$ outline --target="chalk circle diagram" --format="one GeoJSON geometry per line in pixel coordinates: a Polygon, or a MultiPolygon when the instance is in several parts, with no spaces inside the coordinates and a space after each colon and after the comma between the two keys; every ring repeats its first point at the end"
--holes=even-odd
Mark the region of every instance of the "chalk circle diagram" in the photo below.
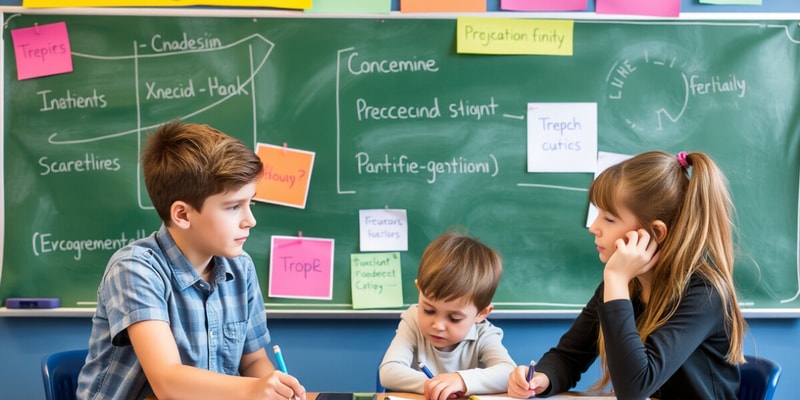
{"type": "Polygon", "coordinates": [[[674,129],[684,117],[689,106],[690,94],[687,76],[698,67],[686,50],[668,43],[658,42],[646,42],[624,47],[607,71],[604,84],[605,94],[603,111],[616,128],[624,128],[648,140],[654,139],[654,135],[662,135],[676,141],[683,140],[675,135],[688,135],[689,130],[674,129]]]}
{"type": "MultiPolygon", "coordinates": [[[[686,121],[686,112],[691,106],[690,75],[707,73],[703,64],[684,48],[667,43],[653,41],[633,44],[629,45],[621,50],[608,70],[604,83],[605,93],[602,111],[615,129],[625,129],[645,143],[665,139],[670,143],[684,142],[692,133],[693,129],[679,129],[690,123],[686,121]]],[[[790,303],[800,298],[800,250],[795,259],[795,291],[791,296],[780,299],[781,304],[790,303]]],[[[786,25],[770,25],[766,27],[785,31],[789,42],[800,45],[800,40],[794,38],[786,25]]],[[[624,147],[625,143],[605,143],[611,147],[624,147]]],[[[796,247],[800,249],[800,228],[798,228],[796,247]]],[[[619,140],[626,140],[626,135],[620,135],[619,140]]],[[[760,25],[755,25],[759,30],[764,28],[760,25]]],[[[742,306],[753,306],[744,302],[742,306]]]]}
{"type": "MultiPolygon", "coordinates": [[[[165,98],[148,104],[149,109],[170,108],[177,109],[174,103],[182,101],[179,106],[189,111],[175,118],[186,120],[213,109],[244,95],[248,97],[247,103],[252,107],[245,119],[254,121],[251,147],[256,148],[258,130],[256,114],[257,96],[255,92],[254,78],[261,73],[275,44],[260,34],[253,34],[228,44],[220,43],[202,49],[139,53],[152,50],[148,44],[134,41],[132,55],[106,56],[72,52],[73,57],[108,62],[130,62],[130,69],[136,82],[135,99],[131,99],[130,104],[136,104],[136,117],[131,119],[138,125],[126,130],[83,138],[67,137],[56,132],[48,136],[48,143],[55,145],[76,145],[119,138],[137,134],[138,141],[137,156],[138,160],[145,134],[156,128],[165,121],[161,120],[156,124],[142,126],[143,115],[147,109],[143,107],[143,98],[154,92],[153,85],[142,71],[149,70],[157,76],[171,81],[174,90],[186,97],[189,90],[197,94],[188,98],[165,98]],[[184,71],[198,71],[198,65],[213,65],[216,69],[200,72],[207,80],[199,79],[195,83],[184,71]],[[174,71],[172,77],[164,70],[165,60],[169,62],[169,70],[174,71]],[[237,61],[229,64],[225,60],[246,60],[246,62],[237,61]],[[246,52],[247,58],[242,57],[246,52]]],[[[141,209],[153,209],[145,189],[141,170],[137,168],[138,203],[141,209]]],[[[89,129],[79,131],[84,134],[96,133],[89,129]]]]}

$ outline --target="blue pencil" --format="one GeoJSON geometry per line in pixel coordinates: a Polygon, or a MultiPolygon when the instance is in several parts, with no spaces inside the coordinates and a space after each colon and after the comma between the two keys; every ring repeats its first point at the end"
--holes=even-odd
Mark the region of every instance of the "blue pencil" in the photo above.
{"type": "Polygon", "coordinates": [[[420,361],[418,364],[419,369],[426,375],[429,379],[434,377],[434,375],[432,373],[423,362],[420,361]]]}
{"type": "Polygon", "coordinates": [[[274,344],[273,348],[275,356],[277,360],[280,371],[286,374],[288,374],[288,370],[287,369],[279,346],[274,344]]]}

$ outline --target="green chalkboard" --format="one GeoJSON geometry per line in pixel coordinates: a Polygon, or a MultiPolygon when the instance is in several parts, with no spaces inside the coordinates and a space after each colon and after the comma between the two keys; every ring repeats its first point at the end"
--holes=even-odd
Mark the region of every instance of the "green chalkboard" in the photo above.
{"type": "Polygon", "coordinates": [[[452,226],[462,227],[503,253],[506,271],[495,300],[500,310],[571,311],[583,305],[601,278],[602,268],[586,225],[589,173],[527,173],[527,103],[596,103],[599,151],[630,154],[653,149],[707,151],[729,175],[737,209],[738,239],[737,283],[744,307],[753,310],[798,310],[798,181],[800,162],[799,25],[794,21],[621,21],[575,20],[573,56],[491,56],[455,54],[455,19],[165,16],[40,15],[5,15],[3,158],[5,219],[0,297],[61,297],[63,306],[93,306],[98,280],[113,249],[160,226],[139,178],[137,159],[144,133],[170,118],[207,123],[254,145],[259,142],[312,151],[317,154],[305,209],[262,203],[254,205],[258,222],[245,247],[256,263],[266,295],[271,235],[335,238],[334,292],[332,300],[265,299],[270,309],[351,310],[349,255],[359,251],[358,210],[389,207],[408,210],[409,249],[401,253],[404,299],[407,304],[417,301],[413,283],[419,258],[428,241],[452,226]],[[74,72],[18,82],[10,31],[62,20],[68,25],[74,72]],[[397,167],[400,159],[423,166],[414,172],[397,167]]]}

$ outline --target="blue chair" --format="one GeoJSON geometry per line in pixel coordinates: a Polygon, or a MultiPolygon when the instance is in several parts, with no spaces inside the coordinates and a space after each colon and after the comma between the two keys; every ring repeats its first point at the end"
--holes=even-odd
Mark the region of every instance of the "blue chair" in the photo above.
{"type": "Polygon", "coordinates": [[[80,371],[85,362],[88,352],[87,348],[79,350],[73,350],[54,353],[47,356],[42,360],[42,373],[45,391],[45,396],[46,400],[76,400],[77,381],[80,371]]]}
{"type": "Polygon", "coordinates": [[[738,400],[770,400],[772,399],[782,371],[781,366],[777,363],[767,359],[746,355],[745,358],[747,363],[740,365],[740,386],[738,396],[738,400]]]}
{"type": "Polygon", "coordinates": [[[380,362],[379,365],[376,375],[376,390],[375,388],[376,393],[385,393],[386,389],[382,386],[380,378],[380,362]]]}

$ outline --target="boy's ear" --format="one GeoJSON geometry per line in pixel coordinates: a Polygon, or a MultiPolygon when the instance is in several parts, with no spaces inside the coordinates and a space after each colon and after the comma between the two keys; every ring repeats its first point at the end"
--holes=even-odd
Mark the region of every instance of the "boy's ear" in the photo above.
{"type": "Polygon", "coordinates": [[[479,311],[476,317],[476,321],[474,322],[478,323],[482,322],[487,318],[489,314],[493,309],[493,305],[491,304],[484,308],[483,310],[479,311]]]}
{"type": "Polygon", "coordinates": [[[190,227],[189,212],[191,207],[186,202],[180,201],[176,201],[171,204],[170,210],[170,218],[175,226],[182,229],[186,229],[190,227]]]}
{"type": "Polygon", "coordinates": [[[655,240],[659,243],[663,242],[667,235],[668,230],[664,222],[660,220],[656,220],[651,226],[652,230],[655,234],[655,240]]]}

